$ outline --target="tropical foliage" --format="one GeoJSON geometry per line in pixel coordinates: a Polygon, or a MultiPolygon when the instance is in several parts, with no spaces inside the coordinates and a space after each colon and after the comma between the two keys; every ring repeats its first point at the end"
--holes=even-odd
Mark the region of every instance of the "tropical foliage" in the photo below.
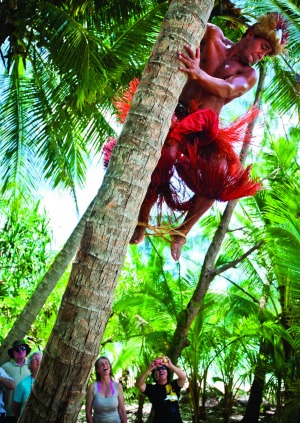
{"type": "Polygon", "coordinates": [[[39,202],[25,201],[23,197],[19,196],[18,198],[2,199],[1,206],[1,213],[0,260],[0,267],[1,283],[0,287],[1,309],[1,326],[2,330],[1,335],[3,337],[34,291],[40,276],[44,272],[51,255],[49,250],[51,233],[46,215],[39,212],[39,202]]]}
{"type": "MultiPolygon", "coordinates": [[[[48,249],[50,235],[46,217],[39,212],[39,204],[25,203],[20,198],[21,186],[26,187],[26,198],[34,192],[37,181],[42,177],[51,181],[53,187],[70,189],[75,199],[77,186],[84,186],[86,170],[92,155],[100,156],[101,146],[108,136],[116,133],[110,115],[114,93],[135,76],[140,76],[168,6],[166,1],[47,1],[7,1],[0,2],[1,83],[0,133],[1,137],[0,166],[3,192],[16,193],[11,201],[4,198],[1,203],[0,272],[1,318],[2,338],[6,335],[16,317],[34,291],[52,256],[48,249]]],[[[228,422],[238,398],[248,396],[256,381],[263,400],[273,403],[276,421],[291,422],[299,415],[299,388],[300,332],[299,309],[300,283],[299,252],[300,248],[299,135],[299,67],[300,15],[298,2],[262,0],[244,3],[216,2],[212,15],[213,21],[222,27],[226,35],[234,40],[239,38],[247,22],[252,22],[258,14],[276,10],[284,14],[290,25],[289,55],[263,62],[268,78],[261,96],[262,113],[251,160],[256,162],[253,171],[263,179],[264,190],[254,198],[241,201],[235,211],[214,264],[216,269],[222,269],[210,283],[188,332],[179,363],[187,372],[189,384],[187,396],[191,421],[199,421],[209,414],[207,398],[217,398],[222,405],[223,422],[228,422]]],[[[126,401],[137,401],[138,395],[132,384],[135,376],[145,368],[152,357],[158,354],[172,354],[174,331],[179,327],[201,276],[201,265],[222,216],[222,207],[216,206],[210,214],[200,222],[194,236],[185,247],[180,265],[169,261],[168,245],[163,240],[149,239],[140,247],[130,247],[116,291],[114,306],[101,345],[101,351],[113,358],[115,372],[131,375],[125,389],[126,401]]],[[[39,314],[27,337],[32,346],[45,346],[54,322],[66,281],[65,275],[39,314]]],[[[243,421],[255,423],[252,407],[252,411],[246,409],[243,421]]]]}
{"type": "Polygon", "coordinates": [[[0,119],[2,123],[0,130],[2,142],[0,169],[4,189],[12,182],[21,182],[32,190],[42,174],[55,187],[69,188],[76,200],[76,187],[83,185],[90,154],[99,154],[105,137],[113,132],[107,113],[112,109],[111,100],[120,84],[126,83],[135,75],[139,75],[155,39],[161,21],[166,9],[166,3],[124,1],[119,9],[111,2],[78,1],[41,1],[8,0],[0,2],[0,20],[1,24],[0,43],[2,63],[1,70],[1,102],[0,119]]]}

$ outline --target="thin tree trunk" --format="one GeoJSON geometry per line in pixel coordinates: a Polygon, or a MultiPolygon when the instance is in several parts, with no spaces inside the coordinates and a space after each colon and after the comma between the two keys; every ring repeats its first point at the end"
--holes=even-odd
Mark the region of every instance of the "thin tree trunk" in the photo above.
{"type": "Polygon", "coordinates": [[[187,336],[189,329],[195,318],[199,312],[203,300],[211,282],[215,276],[214,270],[215,270],[214,264],[221,247],[222,243],[227,231],[234,209],[237,203],[237,200],[233,200],[228,203],[224,212],[219,226],[207,251],[202,268],[198,284],[191,299],[188,304],[186,309],[182,310],[179,316],[177,325],[172,340],[169,355],[173,363],[176,363],[181,354],[182,350],[188,345],[187,336]]]}
{"type": "Polygon", "coordinates": [[[145,394],[144,396],[141,392],[138,397],[138,409],[136,415],[135,423],[143,423],[143,408],[145,400],[145,394]]]}
{"type": "Polygon", "coordinates": [[[152,172],[158,161],[163,143],[168,131],[172,115],[186,79],[185,75],[178,71],[177,51],[187,42],[194,48],[199,43],[213,5],[212,1],[172,0],[158,38],[145,69],[118,142],[115,148],[101,188],[98,192],[93,210],[86,224],[80,247],[73,264],[70,278],[55,325],[46,347],[38,375],[21,417],[18,423],[57,422],[75,422],[86,392],[86,386],[95,360],[99,352],[99,346],[111,309],[114,291],[122,266],[128,243],[135,227],[137,215],[148,186],[152,172]]]}
{"type": "Polygon", "coordinates": [[[267,369],[266,365],[260,360],[260,356],[265,356],[266,353],[262,338],[261,340],[260,348],[258,356],[258,362],[254,374],[254,379],[251,386],[250,391],[249,400],[248,400],[244,416],[241,422],[244,423],[257,423],[259,420],[259,416],[263,395],[263,391],[265,382],[265,378],[267,369]]]}
{"type": "MultiPolygon", "coordinates": [[[[243,423],[257,423],[259,420],[259,415],[263,397],[263,393],[265,382],[266,374],[268,370],[268,366],[266,364],[269,355],[268,350],[266,343],[261,336],[259,349],[257,357],[257,364],[255,368],[253,381],[251,385],[249,398],[247,404],[244,415],[243,419],[240,421],[243,423]]],[[[264,290],[262,294],[259,302],[260,306],[260,313],[264,313],[266,308],[267,303],[270,293],[270,284],[264,284],[264,290]]]]}
{"type": "MultiPolygon", "coordinates": [[[[207,251],[202,268],[199,281],[191,299],[187,305],[186,309],[182,310],[179,316],[178,321],[173,337],[169,354],[172,362],[176,363],[182,351],[188,344],[187,335],[190,327],[198,313],[202,305],[203,300],[208,290],[210,284],[218,273],[217,269],[215,267],[215,262],[220,250],[231,220],[235,207],[239,200],[231,200],[227,205],[221,219],[219,226],[207,251]]],[[[255,101],[256,103],[260,96],[265,75],[264,69],[261,69],[255,101]]],[[[245,160],[248,149],[248,143],[243,145],[241,153],[241,163],[245,160]]],[[[253,130],[254,123],[250,128],[249,133],[253,130]]]]}
{"type": "Polygon", "coordinates": [[[34,292],[17,319],[6,337],[1,344],[0,353],[0,364],[3,364],[8,359],[7,350],[12,345],[15,340],[22,339],[25,337],[40,311],[59,280],[67,268],[74,256],[79,245],[86,221],[91,212],[95,200],[93,200],[69,237],[61,251],[57,255],[34,292]]]}
{"type": "Polygon", "coordinates": [[[203,384],[201,401],[200,416],[200,421],[203,420],[207,420],[206,404],[207,394],[207,383],[208,373],[208,369],[207,367],[204,371],[203,376],[203,384]]]}
{"type": "MultiPolygon", "coordinates": [[[[294,309],[292,300],[293,296],[291,293],[290,278],[286,277],[283,283],[279,286],[280,300],[281,307],[282,311],[281,315],[280,322],[283,328],[288,331],[290,328],[290,322],[293,322],[293,309],[294,309]]],[[[282,390],[281,385],[281,378],[278,379],[277,397],[276,406],[276,411],[275,415],[280,418],[282,416],[283,410],[290,403],[293,396],[291,389],[293,385],[293,381],[291,377],[282,377],[284,385],[284,390],[282,390]]],[[[293,349],[290,343],[283,339],[282,338],[282,343],[284,351],[284,363],[289,363],[293,354],[293,349]]],[[[295,402],[297,405],[297,398],[295,402]]]]}
{"type": "Polygon", "coordinates": [[[188,378],[188,386],[189,392],[191,396],[191,401],[192,419],[192,423],[198,423],[199,419],[200,411],[200,391],[201,387],[198,386],[197,383],[198,382],[197,373],[193,371],[191,374],[190,378],[188,378]]]}

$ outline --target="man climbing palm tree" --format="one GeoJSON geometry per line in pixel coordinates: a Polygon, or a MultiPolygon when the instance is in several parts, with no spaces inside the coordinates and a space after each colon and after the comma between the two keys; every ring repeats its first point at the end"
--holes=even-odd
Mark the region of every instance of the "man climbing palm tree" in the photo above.
{"type": "Polygon", "coordinates": [[[201,44],[195,54],[189,46],[185,45],[186,53],[179,52],[178,57],[183,64],[179,69],[188,75],[188,80],[179,98],[179,103],[175,111],[170,130],[162,150],[162,155],[152,175],[151,182],[139,213],[138,223],[130,242],[136,245],[143,240],[152,207],[157,200],[165,202],[171,210],[187,212],[184,221],[176,230],[171,232],[171,253],[174,259],[178,260],[188,232],[203,214],[211,207],[215,200],[226,201],[252,195],[260,188],[260,184],[250,179],[249,175],[250,167],[243,169],[239,159],[232,146],[233,141],[242,141],[244,136],[240,131],[254,118],[239,120],[236,125],[226,129],[219,128],[219,115],[224,105],[239,97],[251,89],[257,81],[257,75],[252,65],[260,61],[266,56],[274,56],[283,51],[288,35],[285,22],[278,13],[270,13],[259,18],[257,23],[248,28],[245,35],[239,42],[235,43],[226,38],[220,28],[209,23],[201,44]],[[184,184],[184,193],[188,189],[195,194],[187,199],[178,194],[178,183],[175,187],[171,181],[175,169],[179,177],[179,183],[184,184]]]}

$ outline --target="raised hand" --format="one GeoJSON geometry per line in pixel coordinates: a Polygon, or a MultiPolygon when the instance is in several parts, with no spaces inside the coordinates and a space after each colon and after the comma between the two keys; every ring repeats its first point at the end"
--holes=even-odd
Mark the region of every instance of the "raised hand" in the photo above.
{"type": "Polygon", "coordinates": [[[178,52],[178,58],[185,66],[186,67],[181,66],[180,65],[179,70],[185,73],[187,73],[189,78],[192,79],[198,79],[201,71],[200,68],[200,47],[196,48],[195,54],[189,45],[185,45],[185,48],[188,54],[184,53],[181,51],[178,52]]]}

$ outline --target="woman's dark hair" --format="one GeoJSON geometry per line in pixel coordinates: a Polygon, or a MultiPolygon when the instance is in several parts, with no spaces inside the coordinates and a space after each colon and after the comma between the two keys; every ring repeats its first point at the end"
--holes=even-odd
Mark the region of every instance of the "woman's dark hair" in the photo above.
{"type": "MultiPolygon", "coordinates": [[[[167,371],[167,383],[169,383],[171,378],[171,373],[170,369],[166,366],[165,367],[167,371]]],[[[155,374],[157,370],[157,368],[156,368],[154,369],[153,369],[151,373],[152,373],[152,377],[155,383],[156,381],[157,383],[157,379],[155,378],[155,374]]]]}
{"type": "Polygon", "coordinates": [[[112,368],[110,360],[105,356],[101,356],[96,360],[95,364],[95,368],[96,380],[98,381],[102,380],[100,378],[100,376],[98,372],[98,365],[100,360],[103,359],[107,360],[110,366],[110,378],[112,381],[113,377],[112,368]]]}

